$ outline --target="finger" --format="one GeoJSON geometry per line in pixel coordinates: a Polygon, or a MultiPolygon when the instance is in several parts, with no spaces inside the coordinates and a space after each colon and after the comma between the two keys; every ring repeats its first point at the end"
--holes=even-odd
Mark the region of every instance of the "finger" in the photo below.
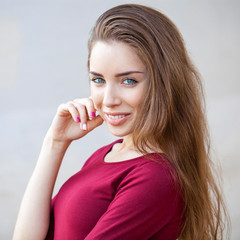
{"type": "Polygon", "coordinates": [[[74,103],[76,103],[76,107],[80,102],[80,104],[85,105],[88,116],[88,118],[92,119],[93,118],[96,116],[96,110],[94,106],[93,102],[91,98],[86,98],[82,99],[76,99],[75,98],[74,103]]]}
{"type": "Polygon", "coordinates": [[[77,109],[79,117],[81,121],[80,127],[84,130],[88,129],[87,128],[87,124],[86,124],[88,120],[89,117],[88,116],[86,106],[81,103],[77,102],[73,102],[75,108],[77,109]]]}
{"type": "Polygon", "coordinates": [[[87,99],[89,99],[89,109],[91,116],[92,117],[96,117],[96,109],[93,101],[91,96],[87,99]]]}
{"type": "Polygon", "coordinates": [[[70,116],[72,117],[74,121],[79,122],[80,120],[78,116],[79,116],[77,109],[75,107],[72,102],[69,102],[65,104],[61,104],[58,108],[58,112],[57,110],[59,116],[65,117],[69,115],[70,116]]]}
{"type": "Polygon", "coordinates": [[[96,117],[96,112],[92,99],[88,98],[86,101],[86,105],[89,117],[92,118],[96,117]]]}
{"type": "Polygon", "coordinates": [[[98,116],[97,116],[92,120],[87,122],[87,130],[90,132],[91,131],[102,124],[103,122],[103,120],[99,114],[98,116]]]}

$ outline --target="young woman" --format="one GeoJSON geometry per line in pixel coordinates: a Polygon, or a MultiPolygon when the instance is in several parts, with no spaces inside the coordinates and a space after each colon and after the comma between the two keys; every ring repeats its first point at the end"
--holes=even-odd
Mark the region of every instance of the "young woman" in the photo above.
{"type": "Polygon", "coordinates": [[[154,9],[139,5],[128,4],[118,6],[107,11],[97,20],[89,41],[89,56],[88,63],[91,91],[91,98],[79,99],[60,105],[50,128],[45,138],[38,161],[23,198],[14,234],[14,239],[58,239],[122,239],[126,240],[141,239],[158,239],[169,240],[178,239],[223,239],[223,225],[222,214],[226,214],[223,200],[212,173],[209,155],[209,143],[203,103],[203,93],[200,79],[186,52],[182,38],[175,26],[167,17],[154,9]],[[64,155],[71,142],[82,137],[104,122],[108,125],[109,131],[120,139],[96,151],[86,162],[81,170],[69,179],[51,201],[55,181],[64,155]]]}

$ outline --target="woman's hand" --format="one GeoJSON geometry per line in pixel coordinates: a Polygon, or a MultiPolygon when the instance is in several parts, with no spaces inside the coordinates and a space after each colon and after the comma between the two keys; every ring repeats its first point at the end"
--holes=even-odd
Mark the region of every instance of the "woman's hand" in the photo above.
{"type": "Polygon", "coordinates": [[[78,139],[82,137],[95,128],[103,123],[101,116],[95,116],[96,112],[91,98],[86,98],[84,99],[79,99],[60,105],[55,116],[47,135],[44,140],[42,148],[35,168],[24,195],[19,212],[13,238],[14,240],[41,239],[45,239],[49,228],[51,199],[53,190],[60,166],[65,153],[71,141],[78,139]]]}
{"type": "Polygon", "coordinates": [[[73,101],[68,102],[59,106],[56,114],[51,125],[50,130],[51,137],[53,141],[62,142],[70,142],[74,140],[79,139],[103,123],[103,120],[100,115],[96,116],[96,110],[94,106],[93,102],[91,98],[85,98],[81,99],[76,99],[73,101]]]}

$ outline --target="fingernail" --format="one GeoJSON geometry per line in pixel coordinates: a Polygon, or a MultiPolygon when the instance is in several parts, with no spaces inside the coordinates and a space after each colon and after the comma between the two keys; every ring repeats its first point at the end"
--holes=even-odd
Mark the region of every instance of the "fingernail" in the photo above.
{"type": "Polygon", "coordinates": [[[84,129],[82,130],[87,130],[87,126],[85,122],[82,127],[84,129]]]}
{"type": "Polygon", "coordinates": [[[77,122],[80,122],[80,118],[79,115],[76,119],[77,122]]]}
{"type": "Polygon", "coordinates": [[[93,117],[97,116],[95,114],[95,112],[91,112],[91,116],[93,117]]]}

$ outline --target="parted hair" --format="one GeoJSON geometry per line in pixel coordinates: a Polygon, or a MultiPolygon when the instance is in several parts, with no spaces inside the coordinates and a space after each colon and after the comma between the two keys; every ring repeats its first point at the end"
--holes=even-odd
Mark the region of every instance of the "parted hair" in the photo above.
{"type": "Polygon", "coordinates": [[[92,48],[97,41],[119,41],[127,44],[133,48],[147,68],[147,73],[149,84],[143,103],[140,109],[139,117],[134,125],[133,134],[133,141],[138,150],[143,153],[147,153],[147,149],[161,149],[176,169],[185,208],[185,222],[179,239],[192,240],[224,239],[224,227],[228,221],[228,216],[217,177],[214,173],[214,167],[210,157],[210,144],[205,112],[204,92],[199,74],[188,56],[182,36],[172,21],[159,11],[149,7],[135,4],[125,4],[113,8],[107,11],[100,16],[92,30],[88,45],[89,49],[88,66],[92,48]]]}

